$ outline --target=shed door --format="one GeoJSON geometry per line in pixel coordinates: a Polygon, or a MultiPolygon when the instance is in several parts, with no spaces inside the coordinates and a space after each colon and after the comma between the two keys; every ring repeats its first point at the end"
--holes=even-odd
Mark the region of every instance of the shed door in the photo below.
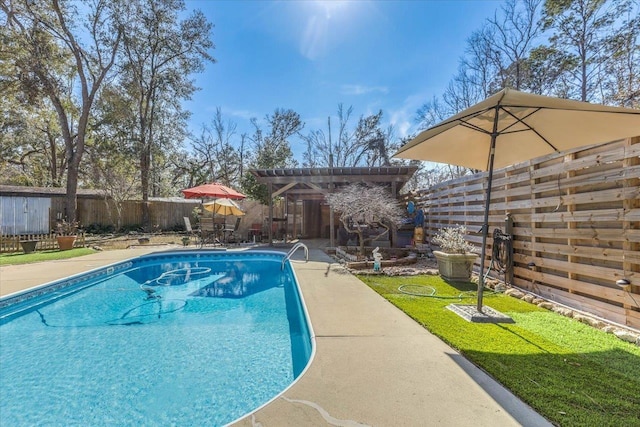
{"type": "Polygon", "coordinates": [[[1,231],[3,235],[40,234],[46,234],[50,233],[49,213],[51,206],[51,199],[40,197],[24,197],[0,196],[0,221],[1,231]]]}

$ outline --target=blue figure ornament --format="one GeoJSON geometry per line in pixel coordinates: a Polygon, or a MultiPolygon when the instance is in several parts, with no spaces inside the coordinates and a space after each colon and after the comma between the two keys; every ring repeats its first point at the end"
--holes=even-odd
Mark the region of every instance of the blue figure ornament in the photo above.
{"type": "Polygon", "coordinates": [[[422,227],[424,222],[424,213],[422,209],[418,209],[414,218],[414,225],[417,227],[422,227]]]}

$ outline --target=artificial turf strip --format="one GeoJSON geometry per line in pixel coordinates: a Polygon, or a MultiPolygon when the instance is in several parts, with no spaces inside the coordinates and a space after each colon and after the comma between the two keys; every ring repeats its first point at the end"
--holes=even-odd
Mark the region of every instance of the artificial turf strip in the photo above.
{"type": "MultiPolygon", "coordinates": [[[[464,293],[475,289],[476,284],[449,284],[437,276],[390,277],[383,276],[360,276],[360,279],[438,337],[461,352],[471,361],[483,369],[555,425],[570,426],[640,426],[640,348],[587,325],[509,296],[484,292],[484,304],[515,319],[515,324],[492,324],[470,323],[446,308],[448,304],[454,303],[475,305],[477,296],[464,293]],[[402,285],[429,285],[437,291],[433,297],[411,296],[397,290],[402,285]],[[434,297],[456,297],[462,295],[462,299],[443,299],[434,297]]],[[[418,290],[415,286],[407,286],[406,289],[418,290]]]]}
{"type": "Polygon", "coordinates": [[[0,265],[8,265],[23,264],[62,259],[67,259],[90,254],[95,252],[95,250],[90,248],[76,248],[64,251],[56,250],[36,251],[28,254],[20,253],[16,253],[0,254],[0,265]]]}

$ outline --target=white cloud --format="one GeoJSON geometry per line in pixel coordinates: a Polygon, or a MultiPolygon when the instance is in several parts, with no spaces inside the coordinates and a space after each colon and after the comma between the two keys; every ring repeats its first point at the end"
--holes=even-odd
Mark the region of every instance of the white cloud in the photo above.
{"type": "Polygon", "coordinates": [[[344,95],[363,95],[371,93],[381,93],[386,94],[389,92],[388,87],[384,86],[377,86],[353,85],[346,84],[341,86],[341,93],[344,95]]]}
{"type": "Polygon", "coordinates": [[[386,112],[389,118],[389,122],[393,125],[396,131],[396,135],[400,138],[404,138],[408,135],[417,131],[417,125],[414,121],[415,114],[417,110],[426,100],[426,95],[418,93],[409,96],[405,99],[400,107],[395,109],[390,109],[386,112]]]}
{"type": "Polygon", "coordinates": [[[252,118],[259,118],[264,114],[254,112],[247,110],[243,110],[225,109],[224,111],[223,109],[223,114],[227,114],[231,116],[241,118],[246,120],[250,120],[252,118]]]}

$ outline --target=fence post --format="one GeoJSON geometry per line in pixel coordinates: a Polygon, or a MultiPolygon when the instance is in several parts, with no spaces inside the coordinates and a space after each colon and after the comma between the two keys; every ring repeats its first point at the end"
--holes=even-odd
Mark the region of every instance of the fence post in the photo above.
{"type": "MultiPolygon", "coordinates": [[[[633,242],[630,237],[630,231],[638,228],[640,222],[626,220],[626,215],[622,222],[622,229],[624,234],[624,238],[622,246],[623,251],[622,262],[622,279],[631,280],[632,286],[628,288],[628,294],[623,303],[623,307],[625,311],[625,320],[626,324],[631,324],[630,319],[633,309],[633,303],[638,304],[631,294],[637,295],[640,290],[639,282],[637,277],[640,272],[640,263],[636,262],[630,261],[626,254],[631,255],[640,251],[640,243],[633,242]]],[[[623,186],[625,193],[623,204],[623,211],[626,214],[636,209],[640,208],[640,202],[634,194],[634,189],[637,189],[640,184],[640,179],[636,178],[632,178],[623,180],[623,186]]],[[[640,143],[640,137],[630,138],[625,141],[625,158],[623,161],[624,170],[628,170],[634,166],[640,165],[640,159],[636,156],[627,154],[627,151],[632,151],[633,146],[640,143]]]]}
{"type": "Polygon", "coordinates": [[[509,255],[508,259],[511,260],[505,272],[505,280],[509,285],[513,285],[513,275],[514,263],[513,259],[514,255],[514,247],[513,242],[514,238],[513,231],[514,222],[512,218],[511,213],[507,212],[505,218],[505,234],[509,235],[511,239],[511,243],[508,245],[509,255]]]}

